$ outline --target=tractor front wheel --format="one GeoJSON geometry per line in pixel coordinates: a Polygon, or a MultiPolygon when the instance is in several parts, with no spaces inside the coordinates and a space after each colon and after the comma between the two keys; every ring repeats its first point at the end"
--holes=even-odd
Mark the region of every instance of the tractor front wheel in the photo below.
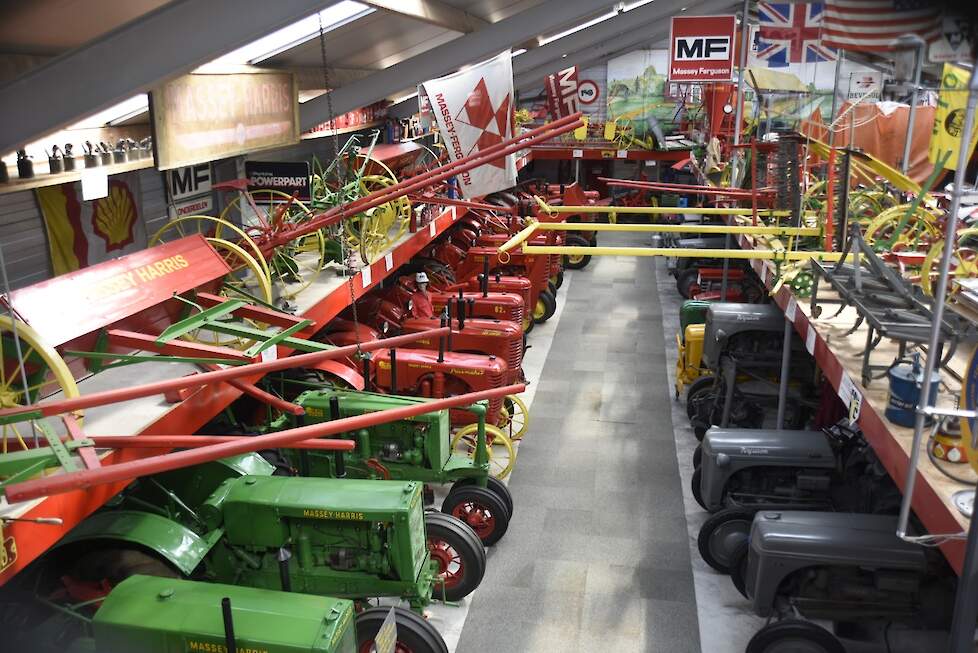
{"type": "Polygon", "coordinates": [[[702,470],[700,467],[696,467],[691,478],[691,490],[693,498],[699,506],[705,510],[709,510],[702,496],[701,484],[702,470]]]}
{"type": "Polygon", "coordinates": [[[511,516],[504,499],[489,489],[474,485],[454,487],[442,504],[442,512],[449,514],[464,522],[473,530],[484,546],[491,546],[500,540],[507,531],[511,516]]]}
{"type": "MultiPolygon", "coordinates": [[[[496,478],[490,476],[485,480],[487,481],[486,488],[498,496],[503,502],[510,517],[514,514],[514,503],[512,495],[506,484],[496,478]]],[[[453,484],[448,494],[450,494],[459,488],[467,486],[478,486],[476,478],[467,478],[460,480],[453,484]]]]}
{"type": "Polygon", "coordinates": [[[699,551],[704,561],[719,572],[728,574],[733,560],[732,556],[738,545],[748,539],[754,513],[749,511],[734,508],[730,508],[719,511],[708,519],[702,526],[698,535],[698,545],[699,551]]]}
{"type": "Polygon", "coordinates": [[[385,607],[368,608],[356,617],[356,630],[359,653],[369,653],[375,649],[375,638],[390,611],[394,610],[396,623],[397,641],[394,649],[396,653],[448,653],[448,648],[438,631],[427,621],[410,610],[399,607],[385,607]]]}
{"type": "MultiPolygon", "coordinates": [[[[591,259],[591,255],[575,254],[573,255],[565,255],[563,258],[563,267],[574,270],[582,269],[588,265],[591,259]]],[[[583,247],[593,246],[591,242],[579,235],[575,234],[567,235],[566,246],[583,247]]]]}
{"type": "Polygon", "coordinates": [[[507,395],[504,399],[503,405],[498,426],[505,431],[512,441],[522,440],[528,429],[529,415],[527,406],[517,395],[507,395]]]}
{"type": "Polygon", "coordinates": [[[542,291],[539,296],[536,304],[533,310],[533,320],[537,323],[543,323],[550,319],[556,311],[557,306],[555,296],[548,291],[542,291]]]}
{"type": "Polygon", "coordinates": [[[688,388],[686,395],[686,404],[687,416],[691,421],[696,416],[699,401],[698,400],[703,394],[712,390],[715,380],[713,376],[701,376],[691,383],[688,388]]]}
{"type": "Polygon", "coordinates": [[[485,549],[473,529],[452,515],[436,512],[428,512],[425,516],[428,549],[430,556],[438,565],[438,575],[433,592],[433,598],[443,598],[447,601],[458,601],[467,596],[478,587],[484,575],[486,567],[485,549]]]}
{"type": "Polygon", "coordinates": [[[836,637],[823,628],[810,622],[798,619],[786,619],[781,621],[767,625],[755,634],[747,645],[746,653],[845,653],[845,649],[836,637]]]}
{"type": "Polygon", "coordinates": [[[750,598],[746,589],[746,580],[749,546],[749,538],[737,545],[731,554],[730,573],[731,580],[736,588],[744,598],[750,598]]]}

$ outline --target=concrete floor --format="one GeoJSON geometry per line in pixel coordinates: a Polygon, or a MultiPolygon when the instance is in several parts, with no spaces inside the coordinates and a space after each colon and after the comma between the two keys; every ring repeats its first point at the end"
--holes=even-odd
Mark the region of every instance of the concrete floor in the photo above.
{"type": "Polygon", "coordinates": [[[461,653],[484,651],[503,653],[618,651],[622,652],[700,652],[700,637],[683,494],[672,415],[672,390],[667,374],[666,348],[674,336],[665,334],[653,259],[597,258],[583,271],[574,273],[559,294],[562,315],[530,336],[531,345],[552,334],[552,343],[536,385],[529,433],[522,444],[510,484],[517,507],[507,536],[490,551],[487,575],[466,606],[468,612],[455,650],[461,653]]]}

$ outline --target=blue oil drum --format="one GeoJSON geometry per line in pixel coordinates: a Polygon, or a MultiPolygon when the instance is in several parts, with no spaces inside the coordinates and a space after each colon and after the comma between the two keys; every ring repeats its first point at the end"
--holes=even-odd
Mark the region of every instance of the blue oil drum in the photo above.
{"type": "MultiPolygon", "coordinates": [[[[915,411],[919,402],[920,392],[923,385],[923,371],[917,355],[913,360],[895,365],[888,370],[889,386],[889,391],[885,417],[891,422],[898,425],[913,428],[915,421],[915,411]]],[[[932,372],[929,400],[929,406],[935,406],[940,378],[939,372],[932,372]]],[[[928,418],[927,423],[932,423],[932,419],[928,418]]]]}

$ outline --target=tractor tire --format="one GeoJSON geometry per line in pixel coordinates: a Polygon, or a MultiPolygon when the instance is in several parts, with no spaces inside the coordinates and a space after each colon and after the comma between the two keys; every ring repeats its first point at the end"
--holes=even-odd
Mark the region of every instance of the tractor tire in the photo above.
{"type": "Polygon", "coordinates": [[[746,578],[749,549],[750,544],[749,539],[737,545],[731,554],[730,575],[732,582],[736,588],[744,598],[750,599],[746,589],[746,578]]]}
{"type": "Polygon", "coordinates": [[[564,272],[562,266],[558,271],[555,278],[554,283],[557,289],[561,288],[563,284],[564,280],[564,272]]]}
{"type": "Polygon", "coordinates": [[[92,550],[81,555],[74,563],[72,575],[82,581],[95,582],[107,581],[112,587],[136,574],[169,578],[180,578],[181,574],[166,562],[160,558],[135,548],[128,548],[124,545],[92,550]]]}
{"type": "Polygon", "coordinates": [[[684,270],[678,274],[676,283],[679,294],[685,299],[690,299],[698,292],[699,284],[699,268],[692,267],[684,270]]]}
{"type": "Polygon", "coordinates": [[[728,574],[730,570],[732,555],[738,544],[748,539],[755,512],[734,508],[729,508],[720,511],[711,516],[702,526],[699,532],[697,540],[699,552],[706,563],[721,573],[728,574]]]}
{"type": "Polygon", "coordinates": [[[555,296],[549,293],[549,291],[542,291],[539,296],[533,311],[533,320],[537,323],[543,323],[550,319],[556,311],[557,306],[555,296]]]}
{"type": "Polygon", "coordinates": [[[480,584],[486,569],[486,554],[482,543],[470,527],[453,516],[438,512],[430,512],[425,515],[427,539],[430,557],[439,563],[439,581],[434,587],[432,596],[439,599],[443,597],[447,601],[458,601],[472,593],[480,584]]]}
{"type": "Polygon", "coordinates": [[[746,653],[794,653],[801,651],[808,653],[845,653],[845,649],[836,637],[826,630],[810,622],[798,619],[786,619],[768,625],[761,629],[752,637],[746,648],[746,653]]]}
{"type": "Polygon", "coordinates": [[[554,283],[553,281],[548,281],[548,290],[555,298],[557,295],[557,287],[554,283]]]}
{"type": "Polygon", "coordinates": [[[704,510],[709,510],[702,496],[701,486],[702,470],[700,467],[696,467],[691,478],[691,489],[692,495],[697,504],[704,510]]]}
{"type": "Polygon", "coordinates": [[[702,445],[698,445],[694,450],[692,458],[692,462],[694,470],[699,468],[702,463],[702,445]]]}
{"type": "Polygon", "coordinates": [[[701,376],[692,382],[688,387],[686,394],[686,403],[687,417],[691,420],[695,417],[696,413],[697,403],[696,399],[703,393],[711,390],[715,380],[713,376],[701,376]]]}
{"type": "MultiPolygon", "coordinates": [[[[495,477],[489,476],[487,479],[487,484],[486,489],[495,494],[502,500],[511,518],[514,513],[514,504],[512,495],[507,485],[495,477]]],[[[478,486],[475,478],[462,479],[453,484],[448,494],[450,494],[460,488],[468,486],[478,486]]]]}
{"type": "MultiPolygon", "coordinates": [[[[576,255],[572,256],[566,255],[563,258],[563,267],[572,270],[584,269],[590,262],[592,257],[589,255],[576,255]]],[[[585,247],[593,247],[594,245],[582,236],[575,234],[567,235],[566,246],[585,247]]]]}
{"type": "Polygon", "coordinates": [[[431,624],[419,615],[405,608],[385,606],[367,609],[356,616],[357,651],[366,652],[373,650],[374,639],[392,608],[395,614],[398,649],[405,649],[415,653],[448,653],[448,647],[439,633],[431,624]]]}
{"type": "Polygon", "coordinates": [[[467,524],[475,533],[485,546],[492,546],[505,535],[512,517],[503,499],[493,491],[479,486],[472,485],[453,488],[442,504],[442,512],[452,515],[467,524]]]}

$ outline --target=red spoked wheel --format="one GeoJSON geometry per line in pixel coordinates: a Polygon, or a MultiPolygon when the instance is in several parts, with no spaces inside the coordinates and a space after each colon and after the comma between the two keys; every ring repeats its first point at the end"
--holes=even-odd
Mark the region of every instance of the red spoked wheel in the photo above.
{"type": "Polygon", "coordinates": [[[432,560],[436,565],[437,578],[433,593],[434,598],[457,602],[472,592],[480,584],[485,572],[486,564],[485,550],[480,540],[470,527],[456,517],[438,512],[428,512],[425,516],[428,550],[432,560]]]}
{"type": "Polygon", "coordinates": [[[500,496],[488,489],[472,485],[455,486],[443,503],[441,512],[450,514],[467,525],[475,534],[484,546],[490,546],[498,541],[505,533],[508,528],[511,515],[504,501],[500,496]]]}
{"type": "MultiPolygon", "coordinates": [[[[415,613],[404,608],[394,607],[397,632],[396,653],[448,653],[448,648],[441,636],[431,624],[415,613]]],[[[371,653],[374,649],[374,640],[384,621],[392,608],[386,607],[375,607],[362,612],[356,617],[357,650],[361,653],[371,653]]]]}

